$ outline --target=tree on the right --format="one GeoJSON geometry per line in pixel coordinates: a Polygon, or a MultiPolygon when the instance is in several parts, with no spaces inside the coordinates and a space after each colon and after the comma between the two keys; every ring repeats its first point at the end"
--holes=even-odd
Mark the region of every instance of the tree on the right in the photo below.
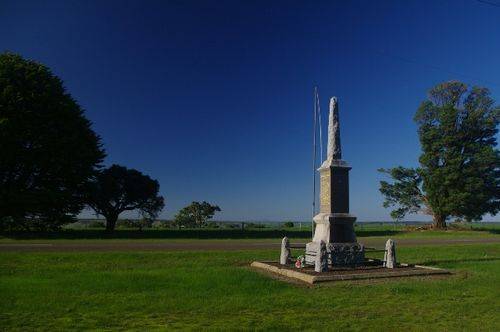
{"type": "Polygon", "coordinates": [[[446,228],[446,220],[455,217],[470,221],[479,220],[486,214],[496,214],[500,209],[500,155],[497,146],[496,138],[500,117],[500,108],[496,106],[487,88],[477,87],[468,88],[466,84],[454,81],[439,84],[430,90],[428,99],[422,102],[415,115],[414,120],[418,126],[418,133],[422,151],[419,160],[420,166],[416,168],[405,168],[401,166],[390,169],[379,169],[390,177],[392,181],[380,181],[380,191],[385,198],[384,207],[394,207],[391,216],[395,219],[401,219],[409,213],[423,213],[431,215],[433,219],[433,227],[439,229],[446,228]]]}

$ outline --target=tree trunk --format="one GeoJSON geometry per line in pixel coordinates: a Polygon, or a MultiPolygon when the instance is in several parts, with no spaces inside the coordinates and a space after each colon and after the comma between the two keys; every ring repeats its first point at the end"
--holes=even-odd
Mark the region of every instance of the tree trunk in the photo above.
{"type": "Polygon", "coordinates": [[[105,216],[106,218],[106,232],[110,233],[114,231],[118,217],[118,215],[116,214],[110,214],[105,216]]]}
{"type": "Polygon", "coordinates": [[[438,229],[446,229],[446,216],[440,215],[434,215],[433,220],[433,228],[438,229]]]}

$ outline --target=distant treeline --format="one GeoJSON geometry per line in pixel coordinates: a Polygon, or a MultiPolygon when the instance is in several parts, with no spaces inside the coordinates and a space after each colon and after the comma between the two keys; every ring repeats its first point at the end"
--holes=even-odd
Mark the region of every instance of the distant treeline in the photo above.
{"type": "MultiPolygon", "coordinates": [[[[281,228],[310,229],[311,225],[310,221],[236,221],[226,220],[228,221],[212,221],[207,224],[205,228],[239,229],[281,228]]],[[[403,227],[408,226],[423,226],[432,224],[432,221],[403,221],[399,222],[389,221],[357,221],[355,226],[359,228],[374,226],[399,226],[403,227]]],[[[99,228],[104,227],[105,223],[104,219],[81,218],[75,223],[71,224],[66,228],[99,228]]],[[[175,224],[174,220],[168,219],[156,219],[150,228],[168,228],[183,229],[188,227],[180,227],[175,224]]],[[[119,219],[117,223],[117,228],[138,228],[134,225],[140,224],[141,219],[128,218],[126,219],[119,219]]],[[[489,221],[485,222],[476,222],[472,224],[478,225],[485,224],[487,225],[500,224],[500,221],[489,221]]]]}

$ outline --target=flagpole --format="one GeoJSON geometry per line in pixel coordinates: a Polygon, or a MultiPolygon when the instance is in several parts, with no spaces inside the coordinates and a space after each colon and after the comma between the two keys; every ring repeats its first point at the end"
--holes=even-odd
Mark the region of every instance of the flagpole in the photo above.
{"type": "Polygon", "coordinates": [[[316,209],[315,207],[316,203],[316,158],[317,154],[316,141],[318,110],[319,103],[318,102],[318,87],[316,86],[314,87],[313,108],[313,144],[312,148],[313,152],[312,154],[313,182],[313,193],[312,206],[311,227],[312,237],[314,237],[314,223],[313,219],[315,215],[316,209]]]}

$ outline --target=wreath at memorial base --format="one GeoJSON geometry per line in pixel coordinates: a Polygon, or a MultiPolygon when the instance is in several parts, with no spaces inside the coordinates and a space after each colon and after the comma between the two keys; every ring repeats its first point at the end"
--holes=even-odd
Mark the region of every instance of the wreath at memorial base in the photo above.
{"type": "Polygon", "coordinates": [[[298,256],[295,263],[295,267],[299,269],[304,267],[305,265],[305,257],[303,255],[299,255],[301,256],[298,256]]]}

